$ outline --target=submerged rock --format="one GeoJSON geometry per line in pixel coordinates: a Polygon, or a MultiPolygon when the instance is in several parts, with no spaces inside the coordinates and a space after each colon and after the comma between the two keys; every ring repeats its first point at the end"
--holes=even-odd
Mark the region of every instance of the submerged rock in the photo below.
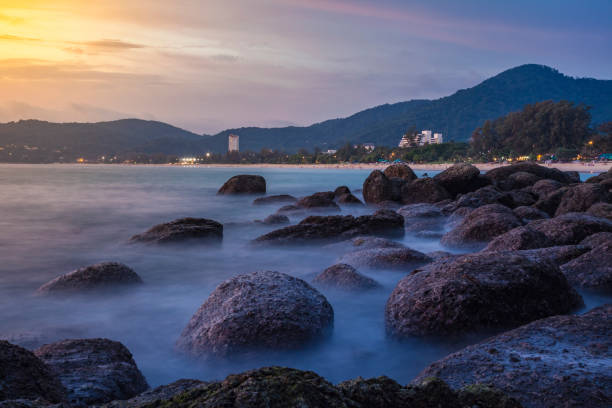
{"type": "Polygon", "coordinates": [[[234,277],[220,284],[193,316],[182,333],[177,343],[178,348],[192,355],[201,356],[211,355],[224,357],[254,349],[263,349],[272,350],[297,348],[309,342],[321,339],[329,333],[333,324],[333,309],[322,294],[302,280],[279,272],[263,271],[234,277]]]}
{"type": "Polygon", "coordinates": [[[441,232],[446,218],[443,214],[441,209],[435,205],[424,203],[419,204],[412,204],[401,207],[397,212],[404,217],[404,221],[406,231],[413,232],[441,232]]]}
{"type": "Polygon", "coordinates": [[[431,258],[421,252],[408,248],[372,248],[351,252],[346,254],[340,258],[339,262],[346,263],[356,267],[365,267],[373,269],[396,269],[409,271],[416,267],[421,266],[431,261],[431,258]]]}
{"type": "Polygon", "coordinates": [[[360,206],[364,205],[357,197],[350,193],[346,194],[344,194],[337,196],[336,197],[336,202],[341,204],[350,205],[360,205],[360,206]]]}
{"type": "Polygon", "coordinates": [[[218,242],[222,241],[223,235],[223,225],[213,220],[201,218],[182,218],[166,223],[157,225],[141,234],[135,235],[129,240],[133,242],[140,242],[156,244],[168,244],[191,241],[204,242],[218,242]]]}
{"type": "Polygon", "coordinates": [[[253,202],[253,205],[265,205],[269,204],[288,203],[293,203],[297,202],[297,198],[286,194],[280,195],[275,195],[256,198],[253,202]]]}
{"type": "Polygon", "coordinates": [[[580,316],[556,316],[543,319],[501,334],[474,345],[469,346],[434,363],[425,369],[413,382],[417,384],[427,378],[436,377],[445,381],[454,389],[477,384],[490,384],[521,403],[525,408],[573,407],[608,408],[612,399],[612,372],[609,361],[612,344],[612,305],[605,305],[580,316]]]}
{"type": "Polygon", "coordinates": [[[607,292],[612,292],[612,240],[607,240],[607,242],[603,242],[595,246],[589,251],[577,257],[561,266],[561,270],[566,276],[569,282],[573,285],[581,287],[599,290],[607,292]]]}
{"type": "Polygon", "coordinates": [[[530,228],[543,233],[556,245],[564,245],[577,244],[590,235],[600,232],[612,232],[612,221],[605,219],[582,213],[569,213],[549,219],[532,221],[528,225],[530,228]]]}
{"type": "Polygon", "coordinates": [[[105,339],[98,338],[94,339],[84,339],[66,340],[42,346],[33,352],[54,371],[68,392],[68,400],[72,406],[86,406],[131,398],[146,390],[148,385],[144,377],[136,365],[130,352],[122,343],[105,339]]]}
{"type": "Polygon", "coordinates": [[[286,215],[278,214],[271,214],[263,220],[263,224],[274,225],[283,224],[287,224],[291,221],[289,219],[286,215]]]}
{"type": "Polygon", "coordinates": [[[334,200],[335,197],[333,192],[319,192],[299,199],[295,205],[300,208],[312,210],[326,210],[339,211],[340,209],[334,200]]]}
{"type": "Polygon", "coordinates": [[[221,188],[219,189],[217,194],[223,195],[228,194],[266,194],[266,182],[263,176],[255,175],[236,175],[227,180],[221,188]]]}
{"type": "Polygon", "coordinates": [[[398,284],[387,301],[385,319],[388,332],[397,337],[462,334],[483,330],[515,327],[545,316],[567,313],[582,305],[582,299],[569,285],[565,277],[556,265],[546,260],[533,260],[516,252],[499,252],[493,256],[489,253],[479,253],[450,258],[443,258],[431,263],[403,278],[398,284]]]}
{"type": "Polygon", "coordinates": [[[37,291],[38,294],[77,292],[106,289],[122,286],[128,286],[142,284],[142,280],[139,275],[126,265],[115,262],[105,262],[81,268],[69,273],[60,276],[41,286],[37,291]]]}
{"type": "Polygon", "coordinates": [[[378,288],[381,286],[374,280],[358,273],[356,269],[350,265],[341,263],[332,266],[316,276],[313,281],[316,284],[328,287],[333,287],[345,290],[366,290],[378,288]]]}
{"type": "Polygon", "coordinates": [[[0,401],[21,399],[28,400],[42,399],[50,403],[58,403],[66,401],[66,390],[50,367],[43,362],[31,352],[21,347],[12,344],[6,341],[0,340],[0,401]]]}
{"type": "Polygon", "coordinates": [[[322,241],[342,240],[351,238],[361,235],[369,235],[399,237],[404,236],[404,220],[402,216],[390,210],[380,210],[371,215],[367,215],[356,217],[350,215],[344,216],[311,216],[304,219],[298,224],[279,229],[258,237],[254,242],[282,245],[322,241]]]}

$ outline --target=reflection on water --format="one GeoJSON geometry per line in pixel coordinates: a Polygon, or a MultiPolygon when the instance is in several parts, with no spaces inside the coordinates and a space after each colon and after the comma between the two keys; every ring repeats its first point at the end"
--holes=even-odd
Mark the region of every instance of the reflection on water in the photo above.
{"type": "MultiPolygon", "coordinates": [[[[403,383],[409,382],[427,364],[461,347],[467,340],[458,343],[421,340],[399,343],[387,338],[384,331],[383,312],[387,296],[404,273],[396,271],[361,271],[383,284],[383,289],[365,294],[350,294],[321,289],[335,309],[334,335],[322,344],[301,351],[253,355],[234,361],[198,362],[175,353],[174,343],[191,316],[220,282],[237,274],[267,269],[281,271],[307,280],[334,262],[342,254],[318,247],[270,248],[249,246],[250,240],[274,228],[251,222],[263,218],[281,206],[251,206],[253,197],[215,196],[216,191],[224,181],[242,170],[229,168],[206,168],[122,166],[0,165],[0,260],[0,333],[20,333],[23,344],[74,337],[104,337],[123,342],[132,352],[140,368],[153,386],[183,378],[218,379],[230,373],[273,364],[313,370],[334,382],[358,376],[369,377],[385,374],[403,383]],[[145,285],[111,294],[46,299],[32,296],[37,287],[58,275],[92,263],[109,260],[122,262],[133,268],[145,281],[145,285]],[[226,225],[223,244],[219,247],[194,246],[161,248],[126,244],[129,237],[159,223],[186,216],[212,218],[226,225]]],[[[262,174],[268,182],[268,193],[301,196],[346,185],[353,190],[360,188],[369,170],[279,169],[247,169],[248,174],[262,174]]],[[[405,237],[404,244],[425,252],[440,249],[438,241],[405,237]]],[[[586,302],[591,306],[605,302],[607,297],[591,297],[586,302]]],[[[364,214],[372,210],[353,208],[343,213],[364,214]]]]}

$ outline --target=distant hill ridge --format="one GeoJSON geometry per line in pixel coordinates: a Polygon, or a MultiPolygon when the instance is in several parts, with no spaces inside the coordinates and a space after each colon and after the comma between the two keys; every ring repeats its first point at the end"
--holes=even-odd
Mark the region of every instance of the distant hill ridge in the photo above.
{"type": "Polygon", "coordinates": [[[303,147],[308,149],[337,147],[347,142],[372,142],[378,145],[395,146],[407,128],[430,129],[444,133],[445,140],[467,141],[474,129],[484,122],[523,108],[526,104],[546,100],[567,100],[590,106],[594,124],[612,120],[612,80],[568,77],[547,66],[528,64],[507,70],[471,88],[460,90],[452,95],[434,100],[418,100],[382,105],[365,110],[346,118],[329,120],[306,127],[261,128],[253,127],[229,129],[212,136],[203,136],[160,122],[131,119],[94,123],[53,123],[31,120],[0,124],[0,146],[11,144],[33,145],[48,148],[67,147],[81,151],[83,155],[96,155],[128,152],[178,154],[196,154],[208,151],[223,152],[227,150],[227,134],[232,133],[240,135],[240,150],[257,150],[269,148],[292,152],[303,147]]]}

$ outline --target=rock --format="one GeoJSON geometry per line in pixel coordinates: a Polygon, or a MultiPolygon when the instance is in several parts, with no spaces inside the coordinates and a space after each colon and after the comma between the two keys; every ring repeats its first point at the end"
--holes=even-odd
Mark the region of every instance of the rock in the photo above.
{"type": "Polygon", "coordinates": [[[606,172],[600,173],[599,175],[591,177],[586,180],[587,183],[599,183],[609,178],[612,178],[612,167],[606,172]]]}
{"type": "Polygon", "coordinates": [[[383,201],[375,204],[380,209],[396,210],[400,208],[401,206],[400,202],[386,200],[388,201],[383,201]]]}
{"type": "Polygon", "coordinates": [[[66,401],[66,390],[51,369],[31,352],[21,347],[12,344],[6,341],[0,340],[0,401],[21,399],[28,400],[42,399],[51,403],[59,403],[66,401]]]}
{"type": "Polygon", "coordinates": [[[583,254],[589,250],[589,247],[581,245],[563,245],[559,246],[555,246],[543,248],[524,250],[519,251],[521,255],[525,256],[535,261],[546,260],[551,262],[558,266],[560,266],[583,254]]]}
{"type": "Polygon", "coordinates": [[[535,195],[527,191],[518,190],[514,190],[503,193],[497,200],[497,202],[510,208],[514,208],[522,206],[529,206],[536,203],[536,199],[535,195]]]}
{"type": "Polygon", "coordinates": [[[217,243],[223,240],[223,225],[213,220],[201,218],[182,218],[166,223],[157,225],[142,234],[135,235],[129,240],[133,242],[140,242],[156,244],[163,244],[180,243],[192,241],[211,243],[209,242],[217,243]]]}
{"type": "Polygon", "coordinates": [[[178,348],[192,355],[201,356],[211,355],[224,357],[251,350],[263,349],[272,350],[297,348],[313,341],[319,340],[329,334],[333,325],[334,312],[326,298],[304,281],[282,273],[270,271],[261,271],[234,277],[220,284],[193,316],[182,333],[177,343],[178,348]]]}
{"type": "Polygon", "coordinates": [[[396,163],[398,164],[393,164],[387,167],[384,171],[384,175],[389,179],[393,178],[397,178],[401,179],[406,182],[410,182],[418,178],[414,172],[408,165],[401,163],[396,163]]]}
{"type": "Polygon", "coordinates": [[[121,286],[128,286],[142,284],[142,280],[139,275],[126,265],[115,262],[105,262],[81,268],[71,272],[60,276],[41,286],[37,291],[38,294],[44,294],[74,292],[109,289],[121,286]]]}
{"type": "Polygon", "coordinates": [[[445,251],[432,251],[434,252],[430,252],[426,253],[426,255],[435,261],[444,258],[455,257],[460,255],[450,253],[445,251]]]}
{"type": "Polygon", "coordinates": [[[567,184],[571,182],[571,177],[558,169],[545,167],[532,162],[522,162],[506,166],[499,167],[488,171],[485,175],[492,183],[502,186],[511,175],[518,172],[525,172],[530,173],[543,179],[552,179],[564,184],[567,184]]]}
{"type": "Polygon", "coordinates": [[[482,251],[483,252],[519,250],[549,247],[555,245],[542,232],[536,231],[527,226],[522,226],[513,229],[493,239],[482,251]]]}
{"type": "Polygon", "coordinates": [[[352,194],[348,193],[350,194],[345,194],[341,195],[336,198],[336,202],[341,204],[352,205],[358,205],[363,206],[364,204],[356,197],[352,194]]]}
{"type": "Polygon", "coordinates": [[[405,248],[405,246],[401,243],[384,238],[371,236],[359,236],[348,240],[327,245],[324,247],[335,253],[368,249],[377,248],[405,248]]]}
{"type": "Polygon", "coordinates": [[[372,215],[367,215],[356,217],[350,215],[344,216],[311,216],[304,219],[298,224],[279,229],[258,237],[254,242],[283,245],[319,241],[334,241],[349,239],[361,235],[372,235],[379,236],[400,237],[404,235],[404,220],[402,216],[390,210],[379,210],[372,215]]]}
{"type": "Polygon", "coordinates": [[[404,217],[404,222],[406,231],[415,232],[419,232],[428,231],[433,232],[442,230],[445,219],[446,220],[440,208],[434,205],[425,203],[413,204],[401,207],[397,212],[404,217]]]}
{"type": "Polygon", "coordinates": [[[612,399],[612,373],[609,362],[609,351],[612,347],[611,320],[612,306],[606,305],[580,316],[555,316],[540,320],[488,339],[478,344],[469,346],[434,363],[425,369],[413,382],[417,384],[425,378],[436,377],[445,381],[456,390],[469,384],[491,384],[509,396],[517,399],[525,408],[571,407],[608,408],[612,399]]]}
{"type": "Polygon", "coordinates": [[[232,177],[228,180],[225,183],[219,190],[217,194],[266,194],[266,181],[262,176],[256,175],[238,175],[232,177]]]}
{"type": "Polygon", "coordinates": [[[605,218],[612,221],[612,204],[608,203],[600,202],[592,205],[586,212],[591,215],[598,217],[605,218]]]}
{"type": "Polygon", "coordinates": [[[442,336],[513,327],[547,316],[568,313],[582,305],[582,299],[569,285],[565,277],[554,263],[545,260],[535,261],[516,252],[498,252],[493,256],[489,253],[479,253],[437,260],[403,278],[398,284],[387,301],[385,319],[388,332],[397,337],[437,335],[442,336]]]}
{"type": "Polygon", "coordinates": [[[386,177],[384,173],[378,170],[374,170],[363,183],[363,195],[364,199],[367,204],[375,204],[386,201],[392,201],[392,182],[386,177]]]}
{"type": "Polygon", "coordinates": [[[585,288],[599,290],[612,293],[612,240],[608,239],[607,241],[593,247],[591,250],[561,266],[561,270],[566,276],[569,282],[573,285],[585,288]]]}
{"type": "Polygon", "coordinates": [[[589,236],[580,242],[580,245],[586,246],[592,248],[602,244],[612,242],[612,232],[603,232],[597,233],[589,236]]]}
{"type": "Polygon", "coordinates": [[[296,206],[302,208],[311,210],[316,209],[330,210],[339,211],[340,209],[334,201],[335,196],[333,192],[318,192],[306,197],[301,198],[297,201],[296,206]]]}
{"type": "Polygon", "coordinates": [[[133,360],[132,355],[124,345],[118,342],[100,338],[94,339],[82,339],[66,340],[42,346],[33,352],[56,373],[64,386],[68,391],[68,400],[72,406],[86,406],[134,397],[148,388],[148,384],[133,360]]]}
{"type": "Polygon", "coordinates": [[[529,188],[528,190],[538,196],[539,199],[545,196],[562,187],[564,184],[561,183],[555,180],[548,179],[544,179],[538,181],[529,188]]]}
{"type": "Polygon", "coordinates": [[[612,197],[600,184],[586,183],[582,183],[570,187],[563,195],[555,213],[556,216],[571,212],[582,212],[586,211],[594,204],[601,202],[609,202],[612,198],[612,197]]]}
{"type": "Polygon", "coordinates": [[[522,222],[527,223],[530,221],[538,219],[545,219],[550,218],[547,213],[536,208],[529,206],[520,206],[513,209],[514,214],[519,218],[522,222]]]}
{"type": "Polygon", "coordinates": [[[303,208],[299,207],[296,205],[286,205],[277,210],[276,214],[288,214],[293,215],[302,214],[306,212],[303,208]]]}
{"type": "Polygon", "coordinates": [[[497,204],[503,195],[499,190],[492,186],[485,186],[475,191],[459,196],[454,204],[451,204],[449,208],[445,211],[452,212],[461,207],[477,208],[489,204],[497,204]]]}
{"type": "Polygon", "coordinates": [[[545,212],[551,216],[554,216],[557,209],[562,200],[563,196],[569,189],[569,187],[565,186],[539,198],[537,202],[533,206],[536,208],[541,210],[545,212]]]}
{"type": "Polygon", "coordinates": [[[253,202],[253,205],[263,205],[283,203],[293,203],[297,202],[297,199],[290,195],[284,194],[282,195],[275,195],[256,198],[253,202]]]}
{"type": "Polygon", "coordinates": [[[491,183],[488,179],[481,177],[479,169],[472,165],[467,163],[457,163],[433,177],[434,181],[436,182],[453,196],[457,196],[459,194],[463,194],[474,191],[491,183]]]}
{"type": "Polygon", "coordinates": [[[351,194],[351,193],[350,189],[346,186],[338,186],[334,191],[334,197],[338,198],[339,197],[346,194],[351,194]]]}
{"type": "Polygon", "coordinates": [[[403,204],[426,203],[435,203],[452,197],[444,188],[431,178],[421,178],[404,184],[401,189],[401,200],[403,204]]]}
{"type": "Polygon", "coordinates": [[[421,252],[408,248],[371,248],[347,253],[340,258],[339,262],[349,264],[356,267],[365,267],[373,269],[395,269],[409,271],[416,267],[421,266],[431,261],[431,258],[421,252]]]}
{"type": "Polygon", "coordinates": [[[274,225],[283,224],[287,224],[291,221],[289,219],[286,215],[278,214],[272,214],[268,216],[263,220],[263,224],[274,225]]]}
{"type": "Polygon", "coordinates": [[[512,211],[508,208],[499,204],[488,204],[473,211],[462,220],[460,224],[443,236],[441,242],[444,245],[449,247],[464,248],[477,247],[512,229],[522,225],[521,221],[516,217],[512,211]]]}
{"type": "Polygon", "coordinates": [[[612,221],[582,213],[568,213],[551,219],[533,221],[528,224],[531,228],[543,233],[556,245],[566,245],[577,244],[590,235],[600,232],[612,232],[612,221]]]}
{"type": "Polygon", "coordinates": [[[503,188],[506,190],[510,190],[519,189],[533,185],[542,178],[532,173],[520,171],[510,175],[507,180],[503,184],[503,188]]]}
{"type": "Polygon", "coordinates": [[[105,408],[150,408],[153,406],[157,406],[160,402],[169,400],[179,394],[191,392],[205,388],[212,383],[189,379],[181,379],[169,384],[150,389],[134,397],[127,400],[117,400],[101,406],[105,408]]]}
{"type": "Polygon", "coordinates": [[[580,177],[580,173],[576,171],[564,171],[564,172],[569,178],[569,182],[572,183],[579,183],[581,182],[580,177]]]}
{"type": "Polygon", "coordinates": [[[337,264],[328,268],[314,278],[313,283],[323,286],[346,290],[366,290],[378,288],[381,286],[372,279],[358,273],[357,270],[350,265],[344,264],[337,264]]]}

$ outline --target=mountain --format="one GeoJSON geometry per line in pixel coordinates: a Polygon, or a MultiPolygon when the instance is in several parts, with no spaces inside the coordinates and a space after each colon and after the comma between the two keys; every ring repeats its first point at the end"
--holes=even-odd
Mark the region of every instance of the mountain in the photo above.
{"type": "Polygon", "coordinates": [[[475,129],[488,119],[493,119],[521,109],[527,104],[547,100],[566,100],[591,106],[592,122],[596,124],[612,120],[612,80],[568,77],[549,67],[531,64],[507,70],[471,88],[458,91],[452,95],[434,100],[418,100],[382,105],[359,112],[347,118],[329,120],[306,127],[263,128],[249,127],[226,130],[215,135],[200,135],[160,122],[131,119],[94,123],[57,123],[29,120],[0,124],[0,161],[44,161],[71,160],[77,157],[96,158],[101,156],[134,154],[195,155],[210,151],[224,153],[227,149],[227,134],[234,133],[240,135],[240,150],[258,150],[268,148],[292,152],[302,148],[312,149],[318,147],[325,149],[341,146],[347,142],[363,143],[370,142],[380,145],[396,146],[404,132],[413,126],[419,129],[430,129],[444,134],[445,140],[467,141],[475,129]]]}
{"type": "Polygon", "coordinates": [[[575,78],[564,75],[552,68],[542,65],[528,64],[507,70],[471,88],[458,91],[452,95],[434,100],[417,100],[383,105],[362,111],[344,119],[329,120],[306,127],[264,128],[249,128],[229,129],[211,137],[211,145],[216,149],[222,149],[229,133],[240,135],[240,148],[247,150],[258,150],[264,147],[295,150],[301,147],[337,147],[348,141],[355,142],[371,142],[379,145],[396,146],[404,132],[413,126],[419,129],[430,129],[444,134],[444,140],[467,141],[475,129],[488,119],[493,119],[521,109],[527,104],[548,100],[566,100],[591,106],[592,119],[595,124],[612,120],[612,80],[599,80],[587,78],[575,78]]]}

